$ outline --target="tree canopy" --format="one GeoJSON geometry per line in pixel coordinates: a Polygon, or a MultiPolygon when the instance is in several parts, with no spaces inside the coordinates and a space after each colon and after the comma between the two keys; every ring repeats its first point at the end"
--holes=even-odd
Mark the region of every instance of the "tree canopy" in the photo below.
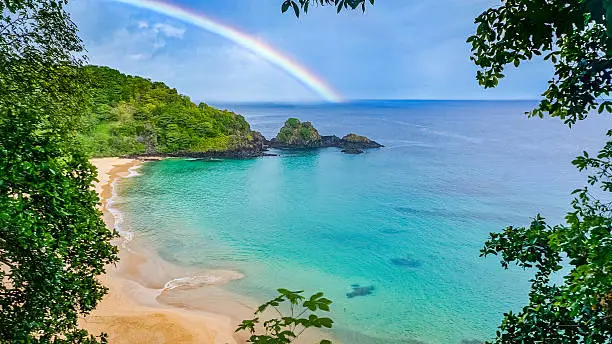
{"type": "Polygon", "coordinates": [[[93,343],[99,340],[76,326],[78,317],[91,311],[107,291],[95,278],[103,272],[105,265],[116,261],[116,248],[109,242],[115,235],[104,224],[97,206],[99,199],[92,187],[96,172],[74,138],[85,98],[81,69],[83,46],[65,9],[64,0],[0,0],[0,155],[0,343],[93,343]]]}
{"type": "Polygon", "coordinates": [[[168,154],[234,150],[248,147],[255,144],[258,133],[253,133],[244,117],[229,111],[220,110],[203,103],[196,105],[186,96],[179,94],[176,89],[171,88],[161,82],[156,82],[136,76],[129,76],[107,67],[87,66],[82,69],[88,85],[88,95],[91,102],[89,108],[83,114],[79,138],[88,152],[94,156],[117,156],[135,154],[168,154]]]}

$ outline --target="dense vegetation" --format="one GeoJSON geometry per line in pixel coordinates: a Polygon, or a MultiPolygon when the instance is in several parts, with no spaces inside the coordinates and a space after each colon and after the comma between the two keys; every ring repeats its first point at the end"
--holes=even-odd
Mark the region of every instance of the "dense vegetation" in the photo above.
{"type": "Polygon", "coordinates": [[[203,103],[196,105],[186,96],[160,82],[154,82],[140,77],[125,75],[116,70],[107,67],[88,66],[83,69],[88,81],[91,99],[90,110],[84,113],[81,132],[79,137],[85,148],[92,156],[114,156],[140,154],[152,154],[191,153],[255,149],[260,140],[258,133],[252,132],[249,125],[243,117],[228,111],[222,111],[203,103]]]}
{"type": "Polygon", "coordinates": [[[105,225],[97,208],[98,197],[91,185],[97,173],[74,138],[87,91],[83,88],[80,53],[84,50],[65,9],[63,0],[0,0],[0,137],[0,343],[92,343],[98,340],[77,327],[77,318],[92,310],[107,291],[95,277],[104,272],[105,265],[116,261],[116,249],[109,242],[115,236],[105,225]]]}
{"type": "Polygon", "coordinates": [[[279,143],[286,145],[292,145],[310,147],[315,147],[321,145],[321,136],[317,130],[313,126],[311,122],[301,122],[295,118],[288,118],[284,125],[280,130],[276,138],[279,143]]]}

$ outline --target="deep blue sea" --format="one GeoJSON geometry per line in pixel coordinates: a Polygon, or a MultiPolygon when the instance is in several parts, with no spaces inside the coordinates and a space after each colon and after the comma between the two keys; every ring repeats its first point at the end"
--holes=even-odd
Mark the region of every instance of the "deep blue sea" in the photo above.
{"type": "Polygon", "coordinates": [[[137,235],[147,235],[162,257],[178,265],[239,270],[246,278],[228,284],[227,289],[265,301],[280,287],[325,292],[333,301],[334,334],[344,343],[473,343],[493,337],[504,312],[519,309],[527,300],[529,273],[515,268],[504,272],[496,257],[479,258],[479,251],[490,232],[502,230],[506,225],[526,225],[538,212],[556,224],[569,209],[570,191],[584,185],[584,179],[569,162],[584,150],[593,151],[602,146],[609,123],[605,118],[591,118],[570,129],[557,119],[528,119],[523,113],[535,105],[534,101],[372,101],[334,105],[233,105],[225,107],[244,115],[254,128],[271,138],[289,116],[312,122],[322,135],[354,133],[367,136],[387,146],[361,155],[346,155],[334,148],[311,151],[275,151],[279,156],[237,161],[228,160],[215,162],[170,160],[144,165],[141,177],[131,179],[122,190],[127,221],[137,235]],[[372,295],[347,298],[353,284],[374,287],[372,295]]]}

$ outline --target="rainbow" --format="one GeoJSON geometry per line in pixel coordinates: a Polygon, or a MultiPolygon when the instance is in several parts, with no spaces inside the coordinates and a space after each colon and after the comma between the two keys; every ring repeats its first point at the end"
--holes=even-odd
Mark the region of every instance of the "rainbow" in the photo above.
{"type": "Polygon", "coordinates": [[[150,10],[198,27],[225,38],[249,50],[278,67],[316,93],[326,100],[332,102],[340,102],[344,100],[341,95],[330,87],[327,83],[307,68],[266,43],[256,38],[202,14],[165,2],[150,0],[109,0],[150,10]]]}

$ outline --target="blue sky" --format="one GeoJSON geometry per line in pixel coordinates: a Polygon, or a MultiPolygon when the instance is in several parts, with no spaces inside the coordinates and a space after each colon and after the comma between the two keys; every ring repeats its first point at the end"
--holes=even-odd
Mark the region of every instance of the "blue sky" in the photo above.
{"type": "MultiPolygon", "coordinates": [[[[169,2],[198,11],[260,39],[298,61],[323,79],[347,99],[535,99],[544,90],[553,70],[542,60],[521,65],[521,70],[510,70],[498,89],[482,90],[474,79],[476,69],[469,59],[471,47],[464,41],[475,29],[473,18],[488,7],[498,5],[500,0],[380,0],[364,14],[360,12],[338,14],[331,8],[312,8],[308,15],[297,19],[292,15],[280,13],[281,0],[174,0],[169,2]]],[[[89,63],[110,66],[129,74],[139,75],[164,82],[195,100],[213,102],[286,101],[320,101],[318,95],[266,60],[228,40],[174,19],[146,10],[106,0],[82,0],[72,2],[70,10],[88,50],[89,63]]]]}

